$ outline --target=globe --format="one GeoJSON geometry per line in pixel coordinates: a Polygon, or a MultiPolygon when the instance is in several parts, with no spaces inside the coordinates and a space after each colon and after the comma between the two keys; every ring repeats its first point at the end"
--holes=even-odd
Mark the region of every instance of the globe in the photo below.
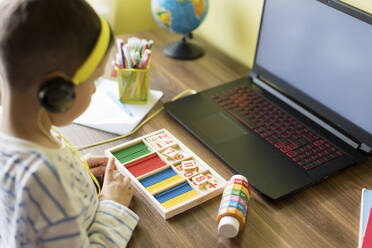
{"type": "Polygon", "coordinates": [[[194,59],[204,55],[204,49],[190,39],[192,39],[192,31],[196,29],[204,20],[207,14],[209,5],[207,0],[152,0],[151,3],[152,14],[155,20],[162,28],[175,33],[183,35],[183,37],[180,41],[172,42],[166,45],[163,50],[164,54],[177,59],[194,59]]]}

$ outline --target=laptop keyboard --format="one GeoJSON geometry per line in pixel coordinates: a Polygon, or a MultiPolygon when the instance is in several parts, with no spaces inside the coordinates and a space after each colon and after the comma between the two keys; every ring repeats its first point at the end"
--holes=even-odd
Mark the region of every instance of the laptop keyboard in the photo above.
{"type": "Polygon", "coordinates": [[[239,86],[219,93],[210,97],[234,117],[247,127],[259,135],[297,164],[307,170],[315,168],[344,154],[333,145],[310,130],[264,98],[258,95],[246,86],[239,86]]]}

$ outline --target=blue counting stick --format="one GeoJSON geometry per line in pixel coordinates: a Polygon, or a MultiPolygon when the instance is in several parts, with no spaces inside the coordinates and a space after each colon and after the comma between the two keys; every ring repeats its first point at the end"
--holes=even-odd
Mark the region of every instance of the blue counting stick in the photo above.
{"type": "Polygon", "coordinates": [[[143,186],[147,188],[148,187],[155,184],[167,179],[176,175],[178,174],[171,168],[169,168],[165,170],[150,176],[141,180],[140,181],[140,182],[143,186]]]}
{"type": "Polygon", "coordinates": [[[161,193],[155,196],[156,199],[161,203],[162,203],[176,197],[189,191],[193,189],[191,187],[187,182],[185,182],[161,193]]]}

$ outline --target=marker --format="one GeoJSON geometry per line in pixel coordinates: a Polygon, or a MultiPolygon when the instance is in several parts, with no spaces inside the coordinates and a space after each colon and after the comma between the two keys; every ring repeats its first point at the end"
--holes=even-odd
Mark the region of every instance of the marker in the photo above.
{"type": "Polygon", "coordinates": [[[128,43],[130,51],[131,50],[138,51],[140,42],[140,39],[139,39],[135,37],[130,37],[132,38],[128,38],[128,43]]]}
{"type": "Polygon", "coordinates": [[[144,64],[146,61],[148,57],[149,53],[151,53],[151,51],[147,49],[148,50],[145,50],[143,55],[141,59],[138,67],[144,69],[145,69],[144,64]]]}
{"type": "Polygon", "coordinates": [[[122,58],[122,64],[124,69],[126,66],[125,62],[125,58],[123,48],[123,46],[124,44],[122,40],[120,43],[120,50],[122,58]]]}
{"type": "Polygon", "coordinates": [[[119,53],[121,50],[121,45],[123,42],[123,40],[121,39],[117,39],[117,49],[119,53]]]}
{"type": "Polygon", "coordinates": [[[125,56],[127,59],[127,68],[133,68],[133,64],[131,60],[130,51],[129,53],[128,45],[126,44],[124,44],[123,49],[124,47],[124,52],[125,56]]]}
{"type": "Polygon", "coordinates": [[[143,68],[147,68],[148,63],[151,56],[151,50],[147,50],[149,51],[148,54],[147,58],[143,66],[143,68]]]}
{"type": "Polygon", "coordinates": [[[148,50],[148,42],[146,42],[143,50],[142,55],[144,55],[145,51],[148,50]]]}
{"type": "Polygon", "coordinates": [[[118,54],[116,54],[116,64],[118,64],[121,68],[122,66],[123,65],[121,56],[118,54]]]}
{"type": "Polygon", "coordinates": [[[154,42],[153,40],[150,40],[148,44],[148,49],[152,50],[151,49],[154,42]]]}
{"type": "Polygon", "coordinates": [[[135,52],[135,53],[137,64],[139,64],[141,59],[140,52],[136,51],[138,52],[135,52]]]}
{"type": "Polygon", "coordinates": [[[130,57],[133,64],[133,68],[135,68],[137,64],[136,56],[135,51],[131,50],[130,53],[130,57]]]}
{"type": "Polygon", "coordinates": [[[147,44],[147,41],[143,39],[142,38],[140,45],[140,47],[139,52],[141,56],[142,56],[145,49],[145,45],[147,44]]]}
{"type": "MultiPolygon", "coordinates": [[[[123,41],[121,39],[117,39],[117,46],[118,54],[123,54],[122,53],[122,47],[123,41]]],[[[121,61],[124,61],[124,57],[121,55],[122,57],[121,61]]],[[[123,63],[122,65],[121,63],[120,65],[124,67],[123,63]]]]}
{"type": "Polygon", "coordinates": [[[146,52],[142,57],[138,66],[138,67],[143,69],[143,65],[145,62],[147,58],[146,52]]]}

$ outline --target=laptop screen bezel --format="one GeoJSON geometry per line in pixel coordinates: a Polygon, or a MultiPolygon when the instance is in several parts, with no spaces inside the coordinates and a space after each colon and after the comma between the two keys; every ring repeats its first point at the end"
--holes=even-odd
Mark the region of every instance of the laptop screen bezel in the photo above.
{"type": "MultiPolygon", "coordinates": [[[[267,0],[264,0],[260,27],[255,54],[254,64],[252,70],[253,73],[266,80],[262,81],[272,87],[274,85],[274,89],[285,95],[312,113],[343,133],[357,139],[361,142],[366,144],[372,148],[372,134],[361,128],[311,97],[301,92],[284,80],[276,76],[257,63],[256,59],[259,48],[259,43],[261,35],[262,24],[267,0]],[[297,100],[301,98],[301,101],[297,100]],[[264,82],[269,81],[270,83],[264,82]]],[[[333,0],[316,0],[323,3],[342,12],[358,19],[372,25],[372,16],[360,10],[341,2],[333,0]]]]}

